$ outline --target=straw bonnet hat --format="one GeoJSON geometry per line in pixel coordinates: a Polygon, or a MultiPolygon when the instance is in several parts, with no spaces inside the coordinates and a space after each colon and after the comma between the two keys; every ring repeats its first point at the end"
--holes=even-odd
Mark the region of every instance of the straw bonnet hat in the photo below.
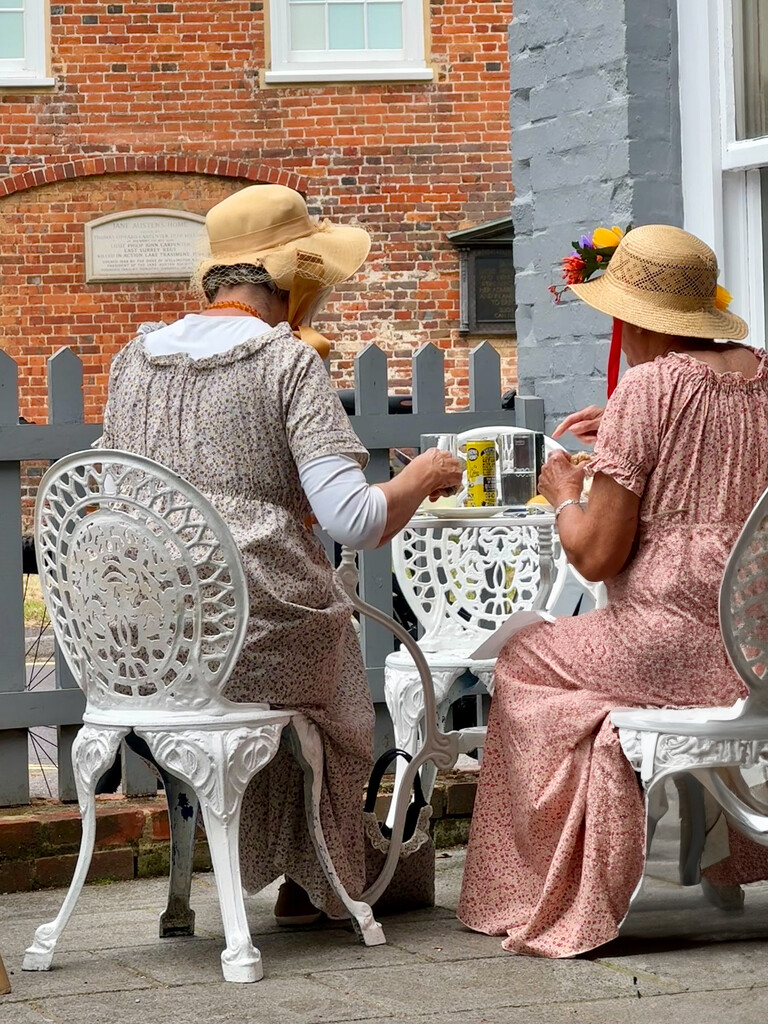
{"type": "Polygon", "coordinates": [[[233,194],[211,208],[206,217],[206,228],[210,249],[195,271],[194,280],[200,281],[212,267],[247,263],[262,266],[280,289],[289,291],[296,275],[313,280],[322,288],[337,284],[351,277],[363,263],[370,249],[370,237],[364,229],[314,220],[308,213],[305,201],[298,192],[285,186],[265,184],[249,186],[233,194]]]}
{"type": "Polygon", "coordinates": [[[329,341],[305,323],[320,292],[351,277],[364,262],[370,249],[371,241],[367,232],[360,228],[316,220],[309,215],[305,201],[298,192],[285,186],[265,184],[249,186],[233,194],[211,208],[206,217],[209,251],[200,261],[192,277],[191,285],[198,294],[205,294],[201,283],[212,268],[248,264],[261,268],[279,289],[288,292],[288,321],[295,332],[325,358],[331,349],[329,341]]]}
{"type": "Polygon", "coordinates": [[[604,273],[591,281],[568,286],[576,295],[591,306],[622,321],[657,332],[681,336],[740,340],[746,337],[749,328],[741,317],[716,306],[718,267],[715,253],[697,237],[679,228],[667,225],[648,225],[634,228],[626,233],[616,248],[604,273]]]}

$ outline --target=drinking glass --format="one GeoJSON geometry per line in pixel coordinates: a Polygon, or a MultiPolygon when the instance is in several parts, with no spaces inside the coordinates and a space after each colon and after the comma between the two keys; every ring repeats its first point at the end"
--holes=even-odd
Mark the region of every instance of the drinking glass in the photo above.
{"type": "Polygon", "coordinates": [[[457,455],[457,438],[455,433],[428,433],[420,435],[420,449],[422,453],[430,448],[436,448],[439,450],[446,451],[455,456],[457,455]]]}
{"type": "Polygon", "coordinates": [[[519,506],[524,505],[535,496],[537,490],[536,435],[532,433],[502,434],[499,439],[499,451],[501,494],[501,504],[508,506],[519,506]]]}

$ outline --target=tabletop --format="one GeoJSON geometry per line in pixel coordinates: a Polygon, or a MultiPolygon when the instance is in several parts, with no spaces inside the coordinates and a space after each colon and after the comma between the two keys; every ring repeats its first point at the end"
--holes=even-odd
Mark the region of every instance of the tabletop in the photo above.
{"type": "Polygon", "coordinates": [[[512,526],[526,526],[543,528],[555,526],[555,519],[553,511],[544,510],[533,513],[518,509],[506,509],[489,515],[487,509],[476,508],[477,515],[466,515],[464,509],[459,509],[460,515],[450,516],[450,509],[444,509],[439,516],[428,512],[416,512],[407,525],[408,529],[426,529],[465,528],[474,529],[487,527],[512,526]]]}

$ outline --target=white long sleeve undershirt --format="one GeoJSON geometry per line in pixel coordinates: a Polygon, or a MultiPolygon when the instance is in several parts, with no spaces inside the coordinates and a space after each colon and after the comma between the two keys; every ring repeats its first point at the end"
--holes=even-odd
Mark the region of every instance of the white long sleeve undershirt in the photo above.
{"type": "Polygon", "coordinates": [[[383,537],[387,516],[387,499],[381,488],[368,483],[358,462],[348,455],[329,455],[312,459],[299,467],[300,480],[315,517],[322,528],[337,542],[355,550],[376,548],[383,537]]]}
{"type": "MultiPolygon", "coordinates": [[[[376,548],[384,532],[387,516],[387,498],[380,488],[368,483],[358,462],[349,455],[326,455],[305,462],[299,468],[300,481],[318,523],[336,542],[356,550],[376,548]]],[[[269,325],[254,317],[224,316],[213,318],[191,313],[180,320],[147,335],[144,342],[146,349],[153,354],[184,352],[194,359],[207,358],[270,330],[269,325]]]]}

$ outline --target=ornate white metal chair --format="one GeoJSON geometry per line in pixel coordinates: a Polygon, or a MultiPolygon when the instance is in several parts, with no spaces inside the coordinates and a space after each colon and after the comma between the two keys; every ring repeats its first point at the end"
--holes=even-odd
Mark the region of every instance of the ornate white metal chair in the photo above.
{"type": "MultiPolygon", "coordinates": [[[[360,900],[349,898],[333,866],[322,833],[319,810],[323,765],[322,739],[316,727],[299,712],[228,701],[221,694],[243,644],[248,617],[248,594],[241,558],[228,529],[212,505],[187,481],[148,459],[122,452],[91,450],[62,458],[45,474],[38,493],[35,528],[41,584],[57,640],[87,700],[84,722],[72,750],[83,831],[80,853],[71,885],[57,919],[39,927],[22,965],[25,970],[49,970],[57,942],[77,902],[91,860],[95,833],[95,785],[112,762],[123,739],[144,745],[160,771],[167,793],[172,835],[172,858],[168,905],[160,924],[160,936],[194,933],[194,914],[189,905],[192,856],[199,799],[215,873],[226,940],[221,959],[225,980],[248,983],[262,978],[261,955],[251,942],[241,889],[238,842],[242,796],[251,778],[273,758],[281,741],[288,742],[304,768],[308,824],[323,870],[368,946],[386,941],[370,909],[395,870],[412,777],[428,756],[448,767],[456,758],[456,739],[428,728],[428,745],[409,766],[388,859],[378,880],[360,900]]],[[[376,618],[414,648],[431,720],[435,713],[428,669],[410,637],[378,612],[376,618]]],[[[355,598],[364,614],[372,611],[355,598]]]]}
{"type": "MultiPolygon", "coordinates": [[[[466,528],[431,530],[409,526],[391,541],[395,577],[424,634],[417,641],[431,669],[437,704],[439,726],[444,726],[450,706],[460,697],[485,691],[491,694],[495,659],[475,660],[471,654],[515,611],[534,608],[552,609],[563,590],[570,567],[559,544],[554,537],[553,576],[549,586],[542,580],[540,558],[541,535],[535,527],[499,520],[498,525],[475,527],[468,520],[466,528]]],[[[394,728],[396,745],[410,752],[417,749],[424,716],[419,677],[409,650],[400,649],[387,656],[385,667],[385,697],[394,728]]],[[[515,427],[487,427],[458,434],[459,445],[469,440],[530,431],[515,427]]],[[[484,728],[467,730],[461,746],[471,749],[484,745],[484,728]]],[[[574,573],[575,577],[594,595],[598,608],[605,605],[605,590],[602,584],[590,584],[574,573]]],[[[434,783],[434,768],[427,764],[422,773],[422,786],[428,798],[434,783]]],[[[545,438],[545,454],[565,449],[549,437],[545,438]]]]}
{"type": "Polygon", "coordinates": [[[750,515],[729,557],[720,590],[719,611],[721,632],[731,664],[748,689],[750,694],[730,707],[674,709],[617,709],[610,714],[625,754],[640,776],[645,791],[649,847],[657,821],[667,808],[663,792],[665,779],[689,784],[690,822],[683,831],[681,851],[681,883],[691,885],[700,881],[700,859],[705,845],[704,804],[700,796],[702,786],[722,809],[728,822],[755,842],[768,846],[768,805],[755,795],[744,776],[748,769],[763,768],[768,760],[768,489],[750,515]]]}

